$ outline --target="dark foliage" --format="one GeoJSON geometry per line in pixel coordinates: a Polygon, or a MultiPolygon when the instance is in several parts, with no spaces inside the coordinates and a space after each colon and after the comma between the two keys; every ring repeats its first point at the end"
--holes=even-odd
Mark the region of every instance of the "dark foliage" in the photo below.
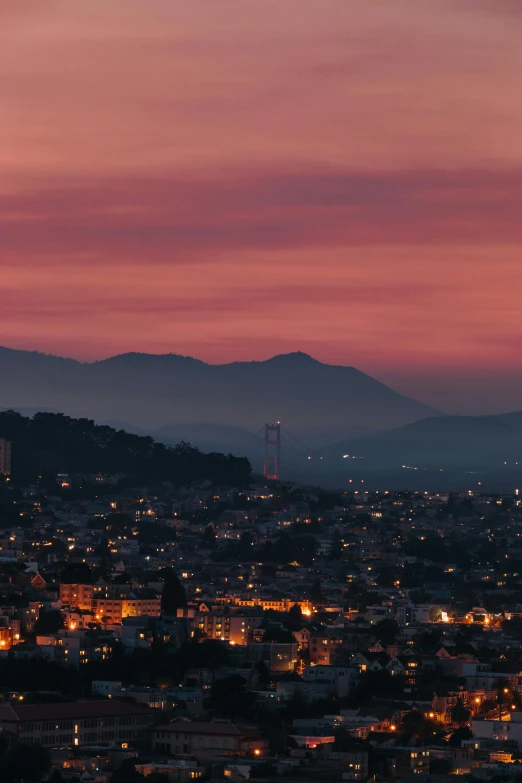
{"type": "Polygon", "coordinates": [[[397,635],[399,628],[397,621],[392,618],[382,618],[374,627],[373,632],[377,639],[385,645],[390,645],[394,643],[396,635],[397,635]]]}
{"type": "Polygon", "coordinates": [[[187,605],[186,590],[181,583],[174,569],[170,567],[159,569],[157,576],[159,580],[163,581],[163,588],[161,600],[161,608],[163,613],[176,616],[177,609],[187,605]]]}
{"type": "Polygon", "coordinates": [[[461,726],[454,732],[449,739],[449,745],[453,747],[460,747],[462,742],[467,740],[472,739],[473,735],[469,727],[465,726],[461,726]]]}
{"type": "Polygon", "coordinates": [[[430,760],[430,764],[429,768],[430,774],[435,775],[446,775],[450,773],[452,769],[452,765],[450,761],[446,759],[442,758],[434,758],[430,760]]]}
{"type": "Polygon", "coordinates": [[[38,620],[36,621],[34,630],[37,635],[44,635],[56,634],[64,624],[63,617],[60,610],[42,610],[39,615],[38,620]]]}
{"type": "Polygon", "coordinates": [[[145,780],[145,778],[142,774],[137,772],[134,759],[125,759],[117,770],[114,771],[110,778],[110,783],[139,783],[145,780]]]}
{"type": "Polygon", "coordinates": [[[44,775],[50,768],[51,764],[49,754],[47,750],[38,745],[15,745],[8,749],[4,749],[0,759],[0,780],[4,783],[39,783],[44,775]]]}
{"type": "Polygon", "coordinates": [[[97,425],[89,419],[74,419],[63,414],[36,413],[31,419],[13,411],[0,412],[0,434],[12,442],[12,473],[15,480],[33,480],[45,470],[48,475],[47,482],[55,473],[64,472],[74,475],[104,473],[132,476],[141,481],[167,480],[182,486],[201,479],[208,479],[217,484],[243,486],[250,480],[250,465],[247,459],[220,454],[205,454],[185,443],[172,447],[156,442],[152,437],[135,435],[103,425],[97,425]]]}
{"type": "Polygon", "coordinates": [[[268,628],[264,631],[263,638],[263,642],[288,643],[295,643],[295,639],[291,631],[287,629],[284,629],[278,626],[273,626],[268,628]]]}
{"type": "Polygon", "coordinates": [[[61,582],[65,584],[92,584],[93,580],[91,569],[86,563],[67,563],[61,572],[60,577],[61,582]]]}

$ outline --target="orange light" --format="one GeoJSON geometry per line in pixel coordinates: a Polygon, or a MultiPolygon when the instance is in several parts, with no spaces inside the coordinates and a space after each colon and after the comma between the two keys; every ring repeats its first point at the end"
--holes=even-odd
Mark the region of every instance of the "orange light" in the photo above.
{"type": "Polygon", "coordinates": [[[391,725],[390,727],[391,731],[395,731],[396,730],[396,726],[395,725],[391,725]]]}
{"type": "Polygon", "coordinates": [[[257,756],[259,756],[261,752],[259,748],[258,750],[257,747],[254,751],[254,754],[257,756]]]}

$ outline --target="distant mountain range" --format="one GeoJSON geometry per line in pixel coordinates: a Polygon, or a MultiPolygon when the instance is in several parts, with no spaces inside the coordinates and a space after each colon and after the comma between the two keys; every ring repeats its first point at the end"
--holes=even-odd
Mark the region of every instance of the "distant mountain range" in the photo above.
{"type": "Polygon", "coordinates": [[[382,485],[380,477],[386,477],[387,486],[411,486],[436,474],[446,486],[449,476],[438,472],[452,470],[455,487],[468,481],[467,475],[480,470],[495,481],[509,470],[514,471],[508,482],[517,481],[522,467],[522,412],[492,416],[447,416],[401,394],[354,368],[324,364],[303,353],[282,354],[266,361],[210,365],[196,359],[175,355],[124,354],[102,361],[87,363],[31,352],[0,348],[0,408],[14,408],[29,416],[38,410],[59,411],[74,417],[84,417],[139,435],[150,434],[157,440],[171,445],[185,440],[205,452],[221,452],[248,457],[256,471],[262,467],[262,439],[256,435],[266,422],[283,422],[282,466],[284,477],[332,486],[345,486],[350,477],[382,485]]]}
{"type": "Polygon", "coordinates": [[[40,353],[0,348],[0,407],[22,409],[52,409],[77,417],[86,416],[98,422],[119,423],[127,430],[149,432],[168,441],[191,440],[208,450],[212,446],[235,450],[266,422],[279,421],[299,438],[314,445],[404,425],[438,413],[426,405],[404,396],[354,368],[324,364],[303,353],[280,355],[266,361],[211,365],[193,358],[173,354],[157,355],[130,353],[91,363],[85,363],[40,353]]]}
{"type": "Polygon", "coordinates": [[[486,468],[500,471],[505,464],[513,469],[518,461],[522,472],[522,411],[514,413],[490,416],[453,416],[431,417],[367,437],[345,439],[326,448],[324,452],[329,464],[337,468],[347,460],[346,465],[357,463],[364,470],[379,470],[385,468],[423,469],[452,468],[463,469],[486,468]]]}

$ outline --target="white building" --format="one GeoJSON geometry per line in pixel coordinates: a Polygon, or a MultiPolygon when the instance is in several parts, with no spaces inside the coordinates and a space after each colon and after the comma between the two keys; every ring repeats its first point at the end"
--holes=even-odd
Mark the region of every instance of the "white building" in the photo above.
{"type": "Polygon", "coordinates": [[[356,668],[326,665],[307,666],[303,673],[303,680],[307,683],[327,683],[329,691],[333,695],[341,698],[349,695],[353,686],[358,679],[358,672],[356,668]]]}

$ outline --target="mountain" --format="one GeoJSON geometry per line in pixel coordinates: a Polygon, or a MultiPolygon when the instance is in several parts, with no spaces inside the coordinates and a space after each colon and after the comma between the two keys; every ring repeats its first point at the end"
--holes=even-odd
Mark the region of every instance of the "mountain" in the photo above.
{"type": "Polygon", "coordinates": [[[501,470],[505,463],[513,468],[517,462],[522,466],[522,411],[508,414],[489,416],[453,416],[431,417],[397,428],[368,437],[342,440],[324,450],[328,464],[335,467],[358,464],[361,470],[369,471],[386,468],[444,469],[448,468],[501,470]]]}
{"type": "MultiPolygon", "coordinates": [[[[173,426],[176,438],[187,425],[234,428],[254,434],[266,421],[281,421],[286,429],[298,432],[303,440],[309,432],[317,442],[332,442],[335,438],[399,426],[438,413],[421,403],[402,395],[355,368],[324,364],[301,352],[276,356],[266,361],[240,362],[212,366],[194,358],[172,354],[158,355],[130,353],[91,363],[85,363],[39,353],[0,348],[0,406],[10,408],[52,408],[73,416],[87,416],[97,421],[125,421],[147,432],[173,426]]],[[[219,443],[225,433],[215,431],[205,434],[205,441],[219,443]]],[[[243,434],[228,432],[232,443],[243,434]]]]}

